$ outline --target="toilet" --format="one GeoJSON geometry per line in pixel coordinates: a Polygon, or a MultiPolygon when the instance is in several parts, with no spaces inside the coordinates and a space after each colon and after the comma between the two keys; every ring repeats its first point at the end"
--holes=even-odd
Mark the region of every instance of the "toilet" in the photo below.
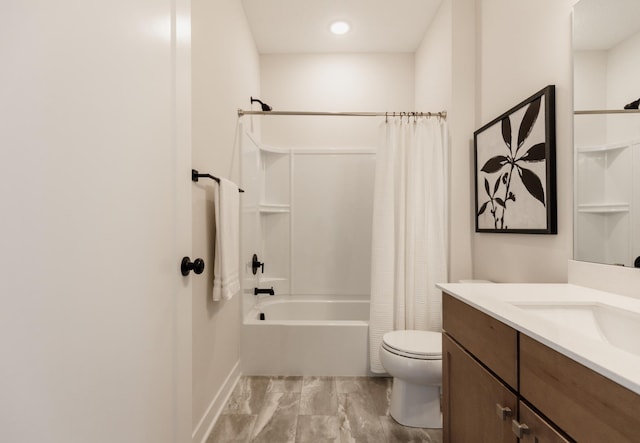
{"type": "Polygon", "coordinates": [[[426,428],[442,428],[441,401],[440,389],[442,384],[442,337],[440,332],[409,330],[398,330],[384,334],[379,352],[381,363],[385,370],[393,377],[393,381],[390,410],[390,414],[396,421],[404,426],[426,428]]]}

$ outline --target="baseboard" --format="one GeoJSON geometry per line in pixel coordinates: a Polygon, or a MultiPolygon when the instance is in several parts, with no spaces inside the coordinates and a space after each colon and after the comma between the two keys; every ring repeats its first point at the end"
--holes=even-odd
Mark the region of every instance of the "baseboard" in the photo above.
{"type": "Polygon", "coordinates": [[[240,361],[238,361],[232,369],[209,405],[205,413],[192,433],[192,443],[206,443],[206,440],[229,398],[242,374],[240,368],[240,361]]]}

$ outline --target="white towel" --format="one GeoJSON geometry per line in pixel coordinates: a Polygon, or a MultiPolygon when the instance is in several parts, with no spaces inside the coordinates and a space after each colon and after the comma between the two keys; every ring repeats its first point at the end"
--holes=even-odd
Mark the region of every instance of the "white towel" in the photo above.
{"type": "Polygon", "coordinates": [[[215,187],[214,196],[215,242],[214,261],[213,301],[218,301],[222,299],[228,300],[240,291],[239,272],[239,191],[238,186],[228,180],[221,178],[218,186],[215,187]]]}

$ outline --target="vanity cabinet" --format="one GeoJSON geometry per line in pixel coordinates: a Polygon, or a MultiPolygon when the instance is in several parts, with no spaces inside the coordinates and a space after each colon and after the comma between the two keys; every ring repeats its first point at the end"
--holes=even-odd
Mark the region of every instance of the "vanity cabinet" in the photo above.
{"type": "Polygon", "coordinates": [[[518,402],[519,419],[516,424],[512,422],[512,431],[521,433],[520,440],[521,443],[567,443],[570,441],[564,437],[545,420],[522,401],[518,402]],[[527,430],[520,428],[524,424],[527,430]]]}
{"type": "Polygon", "coordinates": [[[445,293],[443,299],[443,425],[445,443],[485,442],[489,443],[516,442],[537,443],[560,443],[569,441],[548,422],[524,402],[519,390],[520,384],[518,379],[520,334],[516,330],[445,293]]]}
{"type": "Polygon", "coordinates": [[[448,295],[443,298],[443,309],[446,314],[443,319],[443,329],[466,349],[513,389],[517,390],[517,331],[501,322],[448,295]]]}
{"type": "Polygon", "coordinates": [[[640,396],[564,355],[443,292],[443,407],[444,441],[449,443],[486,442],[560,443],[573,441],[601,443],[608,442],[640,442],[640,396]]]}
{"type": "Polygon", "coordinates": [[[443,414],[445,434],[445,442],[467,442],[516,443],[517,439],[511,430],[511,417],[517,409],[517,396],[449,337],[444,334],[443,339],[443,357],[446,364],[443,374],[443,389],[445,395],[443,399],[443,414]]]}
{"type": "Polygon", "coordinates": [[[520,333],[520,395],[577,441],[582,442],[640,442],[640,396],[618,384],[548,347],[520,333]]]}
{"type": "Polygon", "coordinates": [[[518,440],[511,430],[512,420],[516,415],[518,403],[517,393],[517,331],[487,315],[456,299],[444,294],[443,301],[443,412],[444,441],[452,443],[477,442],[495,443],[510,442],[516,443],[518,440]]]}

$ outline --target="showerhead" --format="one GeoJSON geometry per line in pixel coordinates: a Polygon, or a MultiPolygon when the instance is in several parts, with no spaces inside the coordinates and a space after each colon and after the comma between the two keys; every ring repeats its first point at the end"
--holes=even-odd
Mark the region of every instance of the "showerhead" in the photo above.
{"type": "Polygon", "coordinates": [[[252,105],[255,101],[256,102],[260,103],[262,110],[263,111],[267,112],[272,110],[272,107],[258,99],[253,99],[255,98],[251,97],[250,96],[251,102],[252,105]]]}

